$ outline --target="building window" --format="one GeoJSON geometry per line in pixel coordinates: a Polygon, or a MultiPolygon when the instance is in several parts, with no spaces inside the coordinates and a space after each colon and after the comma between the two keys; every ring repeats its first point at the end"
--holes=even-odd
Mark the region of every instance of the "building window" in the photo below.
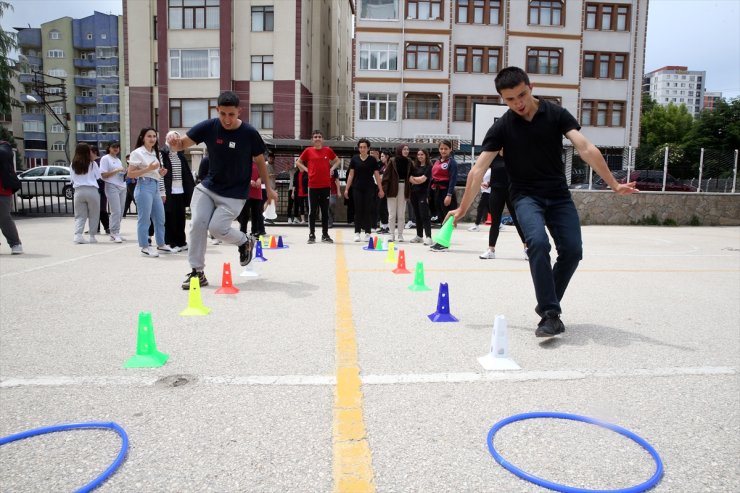
{"type": "Polygon", "coordinates": [[[170,99],[169,105],[170,127],[176,128],[191,127],[204,120],[218,116],[217,105],[217,99],[170,99]]]}
{"type": "Polygon", "coordinates": [[[399,0],[360,0],[359,16],[363,19],[392,20],[397,20],[399,17],[399,0]]]}
{"type": "Polygon", "coordinates": [[[50,58],[64,58],[64,51],[60,49],[51,49],[47,51],[47,57],[50,58]]]}
{"type": "Polygon", "coordinates": [[[86,35],[86,39],[88,40],[92,40],[93,38],[93,34],[91,33],[87,33],[86,35]]]}
{"type": "Polygon", "coordinates": [[[537,99],[555,104],[559,106],[562,106],[562,98],[557,96],[552,96],[536,95],[537,99]]]}
{"type": "Polygon", "coordinates": [[[500,98],[495,96],[477,95],[454,95],[453,112],[453,121],[470,122],[472,121],[472,111],[475,103],[500,103],[500,98]]]}
{"type": "Polygon", "coordinates": [[[405,93],[405,99],[404,118],[409,119],[441,120],[441,111],[440,113],[442,95],[437,93],[405,93]]]}
{"type": "Polygon", "coordinates": [[[442,6],[442,0],[406,0],[406,15],[408,19],[431,20],[437,20],[443,18],[441,14],[442,6]]]}
{"type": "Polygon", "coordinates": [[[586,9],[585,30],[616,31],[630,31],[630,22],[631,6],[624,4],[616,4],[588,3],[586,9]]]}
{"type": "Polygon", "coordinates": [[[359,119],[366,121],[397,121],[397,94],[377,93],[359,93],[359,98],[360,108],[359,119]]]}
{"type": "Polygon", "coordinates": [[[463,24],[501,25],[501,0],[457,0],[456,5],[456,22],[463,24]]]}
{"type": "Polygon", "coordinates": [[[65,143],[62,141],[56,141],[52,146],[51,150],[54,151],[64,151],[65,149],[65,143]]]}
{"type": "Polygon", "coordinates": [[[437,44],[406,43],[406,69],[427,70],[442,70],[442,44],[437,44]]]}
{"type": "Polygon", "coordinates": [[[561,75],[562,59],[562,49],[531,47],[527,49],[527,73],[532,74],[561,75]]]}
{"type": "Polygon", "coordinates": [[[98,47],[96,51],[96,56],[100,59],[105,59],[118,57],[118,47],[98,47]]]}
{"type": "Polygon", "coordinates": [[[259,32],[274,31],[274,6],[254,6],[251,8],[252,22],[252,32],[259,32]]]}
{"type": "Polygon", "coordinates": [[[584,52],[583,67],[583,77],[588,78],[607,79],[622,80],[627,78],[627,58],[628,54],[620,53],[584,52]]]}
{"type": "Polygon", "coordinates": [[[23,132],[45,132],[44,123],[43,121],[28,120],[23,122],[23,132]]]}
{"type": "Polygon", "coordinates": [[[497,73],[499,70],[499,63],[501,55],[501,49],[496,47],[457,46],[455,49],[455,72],[462,73],[497,73]]]}
{"type": "Polygon", "coordinates": [[[175,79],[216,78],[220,77],[220,70],[219,49],[213,49],[188,50],[184,49],[173,49],[168,51],[170,52],[170,78],[175,79]]]}
{"type": "Polygon", "coordinates": [[[625,105],[624,101],[611,101],[583,100],[581,107],[581,121],[584,126],[611,127],[624,127],[625,105]]]}
{"type": "Polygon", "coordinates": [[[97,71],[97,77],[118,77],[118,65],[114,66],[100,66],[97,71]]]}
{"type": "Polygon", "coordinates": [[[48,70],[48,74],[49,76],[58,77],[66,77],[67,75],[66,71],[64,69],[58,68],[56,69],[52,69],[48,70]]]}
{"type": "Polygon", "coordinates": [[[385,71],[398,69],[397,64],[397,58],[398,52],[397,44],[383,43],[360,43],[360,70],[381,70],[385,71]]]}
{"type": "Polygon", "coordinates": [[[552,1],[530,0],[529,5],[529,25],[559,26],[563,26],[565,16],[563,15],[564,5],[564,1],[552,1]]]}
{"type": "Polygon", "coordinates": [[[169,28],[174,30],[185,29],[217,29],[220,27],[219,20],[219,0],[168,0],[168,24],[169,28]]]}
{"type": "Polygon", "coordinates": [[[255,104],[250,106],[251,119],[251,123],[255,128],[262,129],[273,129],[273,104],[255,104]]]}
{"type": "Polygon", "coordinates": [[[62,125],[58,124],[52,124],[50,129],[50,133],[64,133],[64,129],[62,125]]]}
{"type": "MultiPolygon", "coordinates": [[[[273,80],[273,56],[251,56],[251,80],[255,81],[266,80],[273,80]]],[[[269,127],[260,127],[264,129],[269,127]]]]}
{"type": "Polygon", "coordinates": [[[59,31],[55,30],[53,30],[49,32],[49,39],[54,40],[59,40],[61,39],[61,35],[59,31]]]}

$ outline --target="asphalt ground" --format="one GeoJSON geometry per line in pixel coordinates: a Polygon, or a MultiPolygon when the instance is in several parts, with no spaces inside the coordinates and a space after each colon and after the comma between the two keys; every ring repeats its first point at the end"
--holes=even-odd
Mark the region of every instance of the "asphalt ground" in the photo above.
{"type": "MultiPolygon", "coordinates": [[[[114,421],[127,431],[131,446],[121,467],[97,490],[103,492],[292,492],[367,491],[390,492],[535,492],[543,489],[517,477],[495,462],[487,449],[486,434],[495,423],[514,414],[542,411],[578,414],[614,423],[646,439],[659,453],[666,471],[654,492],[740,492],[740,227],[583,227],[584,257],[563,301],[565,334],[551,339],[536,339],[533,286],[515,231],[509,226],[500,235],[496,260],[478,259],[487,244],[487,229],[470,233],[463,224],[453,234],[451,251],[437,254],[420,244],[403,243],[408,270],[423,261],[428,292],[408,291],[415,275],[393,274],[385,252],[365,252],[348,227],[331,229],[336,244],[306,245],[307,227],[273,226],[267,232],[282,236],[289,249],[264,251],[267,262],[253,264],[257,279],[242,278],[235,246],[208,246],[206,273],[211,284],[201,290],[202,303],[213,311],[205,317],[182,317],[190,294],[179,287],[189,269],[184,252],[155,259],[141,257],[135,241],[135,218],[123,219],[124,243],[72,244],[73,218],[39,218],[17,220],[26,254],[11,257],[5,241],[0,248],[0,436],[63,423],[114,421]],[[124,370],[123,365],[136,351],[137,321],[140,311],[151,311],[157,345],[170,359],[160,368],[124,370]],[[522,370],[485,371],[477,359],[489,352],[495,315],[504,315],[508,323],[509,356],[522,370]],[[456,323],[432,323],[427,316],[436,310],[440,282],[448,283],[450,312],[460,320],[456,323]],[[218,295],[224,262],[230,262],[238,295],[218,295]]],[[[617,489],[646,482],[656,468],[649,454],[626,437],[594,425],[557,419],[536,419],[513,423],[496,434],[495,446],[511,463],[538,477],[580,488],[617,489]]],[[[0,446],[0,492],[72,491],[91,481],[114,460],[122,442],[112,431],[84,430],[44,435],[0,446]]]]}

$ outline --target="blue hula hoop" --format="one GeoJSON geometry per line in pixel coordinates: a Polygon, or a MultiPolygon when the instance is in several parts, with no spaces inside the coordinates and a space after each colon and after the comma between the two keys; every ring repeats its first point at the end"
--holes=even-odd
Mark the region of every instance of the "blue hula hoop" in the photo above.
{"type": "Polygon", "coordinates": [[[495,424],[490,430],[487,437],[487,443],[490,453],[501,466],[521,478],[538,485],[552,490],[564,493],[639,493],[654,487],[662,477],[664,471],[663,464],[657,452],[646,440],[626,429],[610,423],[579,415],[554,412],[533,412],[518,414],[504,419],[495,424]],[[626,488],[607,490],[598,490],[573,487],[549,481],[530,474],[510,463],[497,452],[493,444],[494,435],[503,427],[514,422],[535,418],[546,418],[565,419],[592,424],[614,431],[634,441],[644,448],[652,457],[656,465],[656,469],[652,477],[643,483],[626,488]]]}
{"type": "Polygon", "coordinates": [[[121,449],[113,463],[107,469],[91,482],[76,491],[76,493],[87,493],[97,488],[109,477],[116,471],[123,461],[127,453],[129,444],[128,435],[122,427],[113,422],[89,422],[87,423],[65,424],[44,427],[30,430],[0,438],[0,446],[16,441],[31,437],[54,432],[81,429],[109,429],[117,432],[122,441],[121,449]]]}

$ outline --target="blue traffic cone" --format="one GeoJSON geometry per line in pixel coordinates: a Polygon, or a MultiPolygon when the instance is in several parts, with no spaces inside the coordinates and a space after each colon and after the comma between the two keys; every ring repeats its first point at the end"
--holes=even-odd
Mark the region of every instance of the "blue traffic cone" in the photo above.
{"type": "Polygon", "coordinates": [[[437,310],[435,313],[428,315],[429,319],[434,322],[455,322],[459,321],[457,318],[450,314],[449,303],[449,291],[447,283],[440,283],[437,306],[437,310]]]}
{"type": "Polygon", "coordinates": [[[264,257],[263,252],[262,242],[258,241],[256,244],[256,250],[254,260],[262,262],[267,262],[265,261],[269,260],[264,257]]]}

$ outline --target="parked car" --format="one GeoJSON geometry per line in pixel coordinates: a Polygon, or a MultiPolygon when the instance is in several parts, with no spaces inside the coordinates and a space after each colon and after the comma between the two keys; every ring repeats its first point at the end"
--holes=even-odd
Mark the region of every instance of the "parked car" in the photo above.
{"type": "MultiPolygon", "coordinates": [[[[612,173],[619,183],[625,183],[628,181],[635,181],[637,189],[641,191],[662,191],[663,181],[663,171],[659,170],[634,170],[630,172],[629,180],[626,179],[626,170],[619,170],[612,173]]],[[[695,187],[685,184],[669,174],[666,177],[666,184],[665,191],[694,192],[697,190],[695,187]]],[[[595,175],[591,189],[594,190],[605,190],[609,188],[602,178],[595,175]]],[[[589,189],[588,183],[583,183],[571,186],[572,189],[589,189]]]]}
{"type": "Polygon", "coordinates": [[[69,167],[57,165],[49,165],[35,167],[21,173],[18,177],[21,182],[21,189],[19,194],[21,198],[25,199],[37,196],[57,196],[64,197],[69,200],[73,200],[74,190],[71,183],[71,171],[69,167]]]}

